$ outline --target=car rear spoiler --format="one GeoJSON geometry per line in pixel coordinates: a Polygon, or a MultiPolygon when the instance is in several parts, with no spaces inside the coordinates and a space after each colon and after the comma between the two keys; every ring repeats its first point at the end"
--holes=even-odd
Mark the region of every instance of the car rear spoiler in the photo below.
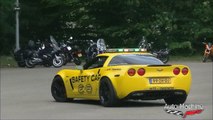
{"type": "Polygon", "coordinates": [[[163,64],[161,65],[148,65],[148,67],[164,67],[171,66],[173,65],[167,64],[163,64]]]}

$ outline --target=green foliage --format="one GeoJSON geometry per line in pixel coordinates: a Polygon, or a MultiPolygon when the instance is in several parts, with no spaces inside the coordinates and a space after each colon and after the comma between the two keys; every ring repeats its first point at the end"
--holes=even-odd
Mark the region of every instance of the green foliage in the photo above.
{"type": "Polygon", "coordinates": [[[171,51],[171,54],[176,55],[192,55],[194,51],[192,47],[192,45],[190,41],[187,41],[183,42],[179,43],[181,42],[172,42],[169,47],[171,51]]]}
{"type": "Polygon", "coordinates": [[[12,2],[14,1],[12,0],[1,0],[0,3],[0,43],[1,41],[0,46],[0,54],[4,54],[2,53],[6,51],[7,53],[8,54],[13,46],[10,46],[14,44],[12,40],[14,39],[15,33],[14,24],[15,18],[13,13],[13,9],[14,5],[12,2]],[[11,47],[8,47],[9,46],[11,47]]]}
{"type": "MultiPolygon", "coordinates": [[[[21,0],[20,3],[21,7],[20,16],[20,39],[22,45],[30,39],[34,40],[38,39],[42,40],[46,38],[50,35],[54,35],[59,40],[66,39],[71,36],[75,39],[79,40],[92,39],[96,40],[101,37],[105,39],[107,43],[112,47],[136,47],[143,35],[150,41],[155,42],[157,48],[161,48],[167,41],[173,49],[188,49],[192,51],[201,44],[201,41],[205,38],[212,41],[213,37],[213,1],[209,0],[152,0],[21,0]]],[[[1,45],[1,54],[6,54],[15,46],[15,12],[13,9],[15,0],[3,0],[0,2],[1,6],[0,14],[1,13],[0,25],[2,30],[0,31],[2,44],[1,45]]],[[[178,53],[180,50],[174,50],[178,53]]]]}

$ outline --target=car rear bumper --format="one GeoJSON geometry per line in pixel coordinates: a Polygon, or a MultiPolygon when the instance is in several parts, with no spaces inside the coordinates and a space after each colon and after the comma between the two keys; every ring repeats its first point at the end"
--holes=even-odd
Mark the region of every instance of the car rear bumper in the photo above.
{"type": "Polygon", "coordinates": [[[181,96],[185,96],[188,94],[183,90],[145,90],[143,91],[138,91],[132,92],[125,97],[124,99],[134,99],[147,100],[151,100],[162,99],[167,98],[171,96],[177,96],[175,95],[181,96]]]}

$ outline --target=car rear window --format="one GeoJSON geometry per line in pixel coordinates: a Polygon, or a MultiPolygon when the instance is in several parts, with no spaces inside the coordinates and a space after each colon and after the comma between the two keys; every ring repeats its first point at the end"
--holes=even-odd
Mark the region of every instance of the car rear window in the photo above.
{"type": "Polygon", "coordinates": [[[124,65],[160,65],[164,63],[162,62],[158,59],[152,56],[148,55],[132,54],[130,55],[118,55],[114,57],[113,57],[108,66],[124,65]]]}

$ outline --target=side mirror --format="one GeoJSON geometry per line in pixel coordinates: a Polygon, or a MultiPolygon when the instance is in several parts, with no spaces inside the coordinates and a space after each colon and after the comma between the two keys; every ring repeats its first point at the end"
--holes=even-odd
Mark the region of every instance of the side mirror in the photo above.
{"type": "Polygon", "coordinates": [[[83,70],[83,66],[77,66],[75,67],[78,71],[79,69],[82,74],[83,70]]]}
{"type": "Polygon", "coordinates": [[[83,66],[76,66],[75,68],[78,70],[83,70],[83,66]]]}

